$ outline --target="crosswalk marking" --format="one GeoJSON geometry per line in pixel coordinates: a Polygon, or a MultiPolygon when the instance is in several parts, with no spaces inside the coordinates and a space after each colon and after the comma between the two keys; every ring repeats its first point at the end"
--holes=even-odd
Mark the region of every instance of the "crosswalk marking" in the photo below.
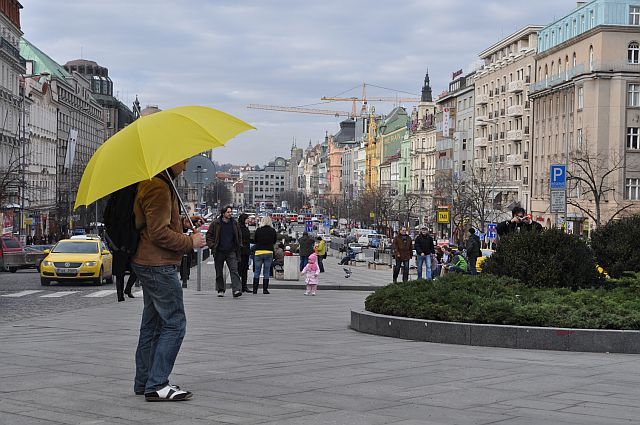
{"type": "Polygon", "coordinates": [[[113,295],[117,292],[114,290],[101,290],[88,294],[89,295],[84,295],[84,297],[92,298],[96,298],[105,297],[111,295],[113,295]]]}
{"type": "Polygon", "coordinates": [[[44,291],[40,290],[26,290],[24,291],[23,291],[11,294],[5,294],[0,296],[5,297],[9,297],[14,298],[21,297],[37,293],[42,292],[44,291]]]}
{"type": "Polygon", "coordinates": [[[56,292],[45,295],[42,295],[39,297],[44,298],[57,298],[65,296],[76,293],[80,292],[78,291],[59,291],[61,292],[56,292]]]}

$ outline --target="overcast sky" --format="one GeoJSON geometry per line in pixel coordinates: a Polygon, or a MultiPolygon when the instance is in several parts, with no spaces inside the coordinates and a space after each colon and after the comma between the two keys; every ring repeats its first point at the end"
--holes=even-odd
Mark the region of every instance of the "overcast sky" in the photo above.
{"type": "MultiPolygon", "coordinates": [[[[250,103],[319,108],[350,111],[350,102],[319,104],[321,96],[360,96],[362,82],[418,96],[428,68],[435,96],[447,87],[452,73],[459,69],[470,70],[481,51],[527,24],[545,25],[574,9],[577,2],[569,0],[446,0],[398,1],[324,0],[320,1],[268,0],[111,0],[104,2],[77,0],[22,0],[22,29],[26,38],[61,64],[80,58],[92,60],[108,68],[118,98],[129,106],[137,94],[142,105],[157,105],[163,109],[181,105],[199,104],[221,109],[253,124],[258,129],[239,136],[213,153],[220,162],[263,164],[276,155],[288,157],[293,139],[301,147],[322,140],[326,132],[338,132],[340,119],[330,116],[264,111],[245,108],[250,103]]],[[[397,96],[394,91],[368,87],[368,96],[397,96]]],[[[376,111],[386,113],[394,106],[389,103],[375,103],[376,111]]]]}

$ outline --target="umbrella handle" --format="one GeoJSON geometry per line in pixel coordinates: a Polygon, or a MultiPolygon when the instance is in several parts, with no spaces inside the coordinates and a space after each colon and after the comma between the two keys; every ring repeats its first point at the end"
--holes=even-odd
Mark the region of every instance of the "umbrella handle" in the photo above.
{"type": "Polygon", "coordinates": [[[164,170],[167,176],[181,207],[181,208],[191,224],[191,225],[195,232],[195,227],[193,222],[190,217],[185,205],[180,196],[178,192],[174,182],[168,170],[164,170]]]}

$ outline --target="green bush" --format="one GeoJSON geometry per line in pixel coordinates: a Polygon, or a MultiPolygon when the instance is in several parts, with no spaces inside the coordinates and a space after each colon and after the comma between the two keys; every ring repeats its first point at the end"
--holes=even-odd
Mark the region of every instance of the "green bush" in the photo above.
{"type": "Polygon", "coordinates": [[[584,289],[575,291],[565,288],[535,288],[527,286],[514,279],[489,275],[474,276],[458,274],[451,274],[432,282],[423,280],[388,285],[368,296],[365,302],[365,310],[381,314],[421,319],[473,323],[499,324],[529,326],[604,329],[640,329],[640,284],[638,277],[630,277],[620,281],[613,280],[608,282],[608,288],[584,289]]]}
{"type": "Polygon", "coordinates": [[[591,244],[599,265],[612,277],[621,277],[625,271],[631,271],[635,272],[640,271],[640,215],[634,215],[634,216],[614,221],[591,232],[591,244]]]}
{"type": "Polygon", "coordinates": [[[558,229],[550,229],[540,233],[532,232],[525,232],[509,234],[500,238],[497,247],[496,252],[483,263],[483,273],[487,273],[515,278],[528,286],[535,287],[564,287],[574,289],[592,287],[601,284],[601,278],[596,268],[595,257],[591,249],[582,239],[574,235],[569,235],[558,229]]]}

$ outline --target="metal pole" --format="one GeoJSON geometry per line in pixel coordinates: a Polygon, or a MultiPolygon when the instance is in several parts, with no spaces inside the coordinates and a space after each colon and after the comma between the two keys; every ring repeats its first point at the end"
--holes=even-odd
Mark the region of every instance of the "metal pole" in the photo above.
{"type": "MultiPolygon", "coordinates": [[[[164,170],[175,193],[180,206],[185,214],[191,225],[194,231],[197,231],[189,215],[185,205],[182,200],[178,192],[174,182],[169,173],[168,170],[164,170]]],[[[197,291],[201,291],[201,272],[202,252],[202,248],[199,248],[196,250],[197,254],[198,263],[197,268],[197,291]]]]}

